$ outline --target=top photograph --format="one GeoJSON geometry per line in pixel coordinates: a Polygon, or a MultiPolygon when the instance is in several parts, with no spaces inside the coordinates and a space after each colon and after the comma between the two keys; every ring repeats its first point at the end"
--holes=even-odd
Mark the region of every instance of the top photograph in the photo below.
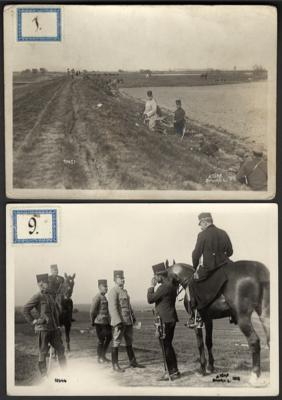
{"type": "Polygon", "coordinates": [[[234,5],[210,6],[188,5],[41,5],[9,5],[4,8],[4,61],[6,192],[8,198],[36,199],[159,200],[261,200],[274,198],[276,190],[276,88],[277,66],[277,10],[274,6],[234,5]]]}

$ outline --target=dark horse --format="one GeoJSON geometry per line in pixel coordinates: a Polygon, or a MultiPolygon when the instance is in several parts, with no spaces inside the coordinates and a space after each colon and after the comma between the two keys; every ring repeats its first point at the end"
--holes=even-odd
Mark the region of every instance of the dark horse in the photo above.
{"type": "MultiPolygon", "coordinates": [[[[260,355],[260,340],[252,324],[251,315],[255,311],[258,315],[266,335],[268,347],[270,338],[270,276],[269,271],[263,263],[252,261],[238,261],[226,265],[222,267],[227,276],[227,280],[218,296],[211,304],[206,307],[201,314],[205,325],[206,333],[206,338],[205,342],[208,352],[208,363],[206,362],[204,346],[203,329],[195,329],[200,356],[201,372],[203,375],[214,372],[214,359],[212,351],[212,341],[213,319],[217,319],[232,316],[247,339],[252,356],[252,370],[250,383],[255,384],[261,374],[260,355]]],[[[168,268],[169,277],[185,289],[184,305],[188,313],[188,305],[189,291],[188,286],[195,271],[192,266],[182,263],[176,263],[168,268]]]]}
{"type": "Polygon", "coordinates": [[[65,272],[64,277],[64,281],[61,285],[57,293],[56,298],[56,303],[58,304],[59,312],[60,325],[65,327],[65,333],[67,348],[67,350],[70,351],[70,334],[72,322],[73,302],[71,298],[73,291],[75,274],[71,275],[67,275],[65,272]]]}

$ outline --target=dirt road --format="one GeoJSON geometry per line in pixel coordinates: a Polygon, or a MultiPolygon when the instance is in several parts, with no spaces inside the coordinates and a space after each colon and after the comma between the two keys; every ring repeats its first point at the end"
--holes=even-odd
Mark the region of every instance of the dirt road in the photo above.
{"type": "MultiPolygon", "coordinates": [[[[174,135],[163,136],[151,132],[143,125],[140,115],[143,105],[123,96],[112,96],[97,87],[92,79],[73,79],[61,77],[52,80],[27,84],[14,90],[14,139],[13,143],[14,151],[14,188],[97,189],[161,189],[179,189],[183,190],[212,189],[211,185],[205,183],[206,177],[217,171],[224,171],[240,162],[235,153],[243,145],[233,137],[226,138],[222,133],[191,125],[191,132],[203,132],[213,140],[215,134],[221,146],[220,160],[195,151],[194,146],[197,141],[193,135],[188,135],[182,142],[174,135]]],[[[237,182],[222,184],[221,188],[234,189],[241,187],[237,182]]]]}

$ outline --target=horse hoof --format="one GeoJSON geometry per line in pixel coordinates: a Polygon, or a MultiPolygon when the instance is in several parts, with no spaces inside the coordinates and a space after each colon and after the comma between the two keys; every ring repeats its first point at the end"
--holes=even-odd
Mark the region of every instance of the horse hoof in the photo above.
{"type": "Polygon", "coordinates": [[[209,366],[209,367],[206,368],[206,373],[209,374],[213,374],[215,371],[214,367],[209,366]]]}
{"type": "Polygon", "coordinates": [[[203,370],[199,369],[195,371],[195,375],[198,377],[203,377],[207,375],[206,370],[203,370]]]}
{"type": "Polygon", "coordinates": [[[249,380],[249,384],[254,387],[262,387],[267,385],[268,383],[267,381],[260,376],[259,376],[254,372],[252,372],[249,380]]]}

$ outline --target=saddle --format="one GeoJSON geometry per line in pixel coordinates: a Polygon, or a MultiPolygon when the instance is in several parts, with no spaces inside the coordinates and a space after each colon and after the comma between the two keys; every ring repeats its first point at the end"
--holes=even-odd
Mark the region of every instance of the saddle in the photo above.
{"type": "Polygon", "coordinates": [[[222,289],[224,285],[227,281],[227,276],[225,272],[225,268],[226,264],[224,264],[216,269],[211,273],[204,279],[196,280],[194,279],[191,283],[189,287],[190,291],[194,297],[198,310],[200,311],[209,306],[216,298],[220,296],[222,289]]]}

